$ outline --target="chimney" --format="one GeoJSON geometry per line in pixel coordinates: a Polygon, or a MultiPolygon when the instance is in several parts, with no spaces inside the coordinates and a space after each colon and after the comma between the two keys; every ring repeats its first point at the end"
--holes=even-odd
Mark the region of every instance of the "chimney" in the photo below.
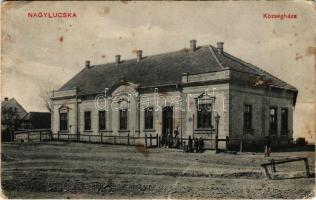
{"type": "Polygon", "coordinates": [[[196,49],[196,40],[190,40],[190,49],[191,51],[195,51],[196,49]]]}
{"type": "Polygon", "coordinates": [[[8,97],[6,97],[5,96],[4,101],[8,101],[8,97]]]}
{"type": "Polygon", "coordinates": [[[138,62],[142,60],[142,50],[137,50],[137,60],[138,62]]]}
{"type": "Polygon", "coordinates": [[[120,64],[121,60],[120,57],[121,59],[121,55],[116,55],[115,58],[115,63],[116,65],[120,64]]]}
{"type": "Polygon", "coordinates": [[[217,42],[217,52],[220,54],[224,53],[223,52],[223,48],[224,42],[217,42]]]}
{"type": "Polygon", "coordinates": [[[88,60],[86,61],[85,62],[85,66],[88,70],[90,67],[90,61],[88,60]]]}

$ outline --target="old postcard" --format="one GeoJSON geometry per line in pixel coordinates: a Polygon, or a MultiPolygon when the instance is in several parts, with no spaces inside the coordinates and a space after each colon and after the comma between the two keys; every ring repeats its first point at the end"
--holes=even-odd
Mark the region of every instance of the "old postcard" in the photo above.
{"type": "Polygon", "coordinates": [[[315,198],[315,121],[316,117],[315,86],[315,33],[316,9],[314,1],[71,1],[3,1],[1,7],[1,198],[102,199],[219,199],[253,198],[258,199],[288,199],[315,198]]]}

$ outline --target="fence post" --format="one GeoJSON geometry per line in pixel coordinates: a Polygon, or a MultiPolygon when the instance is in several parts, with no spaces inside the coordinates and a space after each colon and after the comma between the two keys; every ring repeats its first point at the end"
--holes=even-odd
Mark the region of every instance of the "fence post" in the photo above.
{"type": "Polygon", "coordinates": [[[42,141],[42,136],[41,131],[39,132],[40,136],[40,141],[42,141]]]}
{"type": "Polygon", "coordinates": [[[272,163],[271,168],[273,172],[276,172],[276,168],[274,163],[274,159],[272,159],[271,162],[272,163]]]}
{"type": "Polygon", "coordinates": [[[60,139],[60,135],[59,134],[60,134],[58,130],[57,134],[58,133],[58,142],[60,139]]]}
{"type": "Polygon", "coordinates": [[[116,136],[114,136],[114,144],[116,144],[116,136]]]}
{"type": "Polygon", "coordinates": [[[271,179],[271,177],[268,169],[267,166],[264,166],[264,169],[266,173],[266,176],[269,178],[267,179],[271,179]]]}
{"type": "Polygon", "coordinates": [[[103,132],[100,132],[100,137],[101,135],[100,142],[103,143],[103,132]]]}
{"type": "Polygon", "coordinates": [[[70,138],[69,137],[69,133],[67,134],[68,136],[68,143],[70,138]]]}
{"type": "Polygon", "coordinates": [[[128,133],[128,139],[127,137],[128,141],[127,139],[127,144],[130,145],[130,140],[129,135],[128,133]]]}
{"type": "Polygon", "coordinates": [[[156,145],[158,148],[159,144],[159,139],[158,141],[159,137],[158,139],[158,134],[156,134],[156,145]]]}
{"type": "Polygon", "coordinates": [[[145,134],[145,146],[147,149],[147,134],[145,134]]]}
{"type": "Polygon", "coordinates": [[[91,143],[91,135],[89,135],[89,143],[91,143]]]}
{"type": "Polygon", "coordinates": [[[216,128],[215,141],[215,150],[217,154],[218,152],[218,135],[219,129],[218,131],[219,127],[219,122],[220,116],[217,114],[215,117],[216,124],[216,128]]]}
{"type": "Polygon", "coordinates": [[[152,147],[152,135],[150,133],[150,147],[152,147]]]}
{"type": "Polygon", "coordinates": [[[306,157],[304,160],[306,172],[307,177],[310,177],[311,174],[310,173],[308,162],[308,158],[306,157]]]}
{"type": "Polygon", "coordinates": [[[243,146],[243,139],[241,137],[240,144],[240,152],[242,152],[243,146]]]}

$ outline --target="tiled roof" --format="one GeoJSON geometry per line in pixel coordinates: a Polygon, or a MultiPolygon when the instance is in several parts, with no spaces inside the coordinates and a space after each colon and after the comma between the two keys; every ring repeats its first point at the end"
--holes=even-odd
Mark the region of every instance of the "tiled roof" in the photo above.
{"type": "Polygon", "coordinates": [[[218,54],[217,57],[222,61],[224,66],[234,69],[247,72],[253,74],[264,76],[264,78],[270,80],[268,85],[276,87],[290,90],[297,91],[297,89],[289,84],[283,81],[269,73],[265,71],[260,68],[253,65],[233,56],[225,52],[222,54],[218,54]]]}
{"type": "Polygon", "coordinates": [[[258,75],[263,75],[270,80],[270,85],[294,91],[297,91],[297,89],[281,80],[257,67],[243,61],[225,52],[219,54],[214,46],[207,46],[199,47],[194,51],[192,51],[187,49],[156,55],[145,57],[140,61],[138,63],[137,59],[132,59],[123,61],[119,64],[111,63],[100,65],[91,66],[89,69],[85,68],[58,90],[68,90],[77,87],[79,95],[100,93],[104,91],[105,88],[110,88],[119,83],[123,76],[126,81],[137,84],[141,87],[173,84],[177,84],[181,83],[183,73],[193,74],[197,74],[218,71],[225,67],[258,75]]]}
{"type": "Polygon", "coordinates": [[[22,119],[27,120],[39,120],[44,118],[48,118],[50,121],[50,113],[48,112],[30,112],[22,119]]]}

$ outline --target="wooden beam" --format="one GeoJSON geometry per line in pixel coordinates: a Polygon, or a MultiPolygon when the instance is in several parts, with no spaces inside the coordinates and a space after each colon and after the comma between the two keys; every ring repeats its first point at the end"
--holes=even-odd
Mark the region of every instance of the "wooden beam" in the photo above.
{"type": "Polygon", "coordinates": [[[282,160],[273,160],[273,163],[269,162],[270,163],[264,163],[260,165],[262,166],[266,166],[276,164],[288,163],[289,162],[302,161],[308,158],[306,157],[302,157],[298,158],[290,158],[282,160]]]}
{"type": "Polygon", "coordinates": [[[265,173],[268,179],[271,179],[271,177],[268,170],[267,166],[264,166],[265,173]]]}
{"type": "Polygon", "coordinates": [[[308,164],[308,158],[306,157],[299,157],[295,158],[288,158],[280,160],[277,160],[271,159],[269,163],[264,163],[260,165],[263,167],[268,178],[271,179],[271,177],[268,170],[268,166],[271,166],[272,171],[275,172],[276,172],[276,170],[275,165],[279,164],[290,163],[288,162],[304,161],[306,173],[307,177],[310,177],[310,172],[308,164]]]}

